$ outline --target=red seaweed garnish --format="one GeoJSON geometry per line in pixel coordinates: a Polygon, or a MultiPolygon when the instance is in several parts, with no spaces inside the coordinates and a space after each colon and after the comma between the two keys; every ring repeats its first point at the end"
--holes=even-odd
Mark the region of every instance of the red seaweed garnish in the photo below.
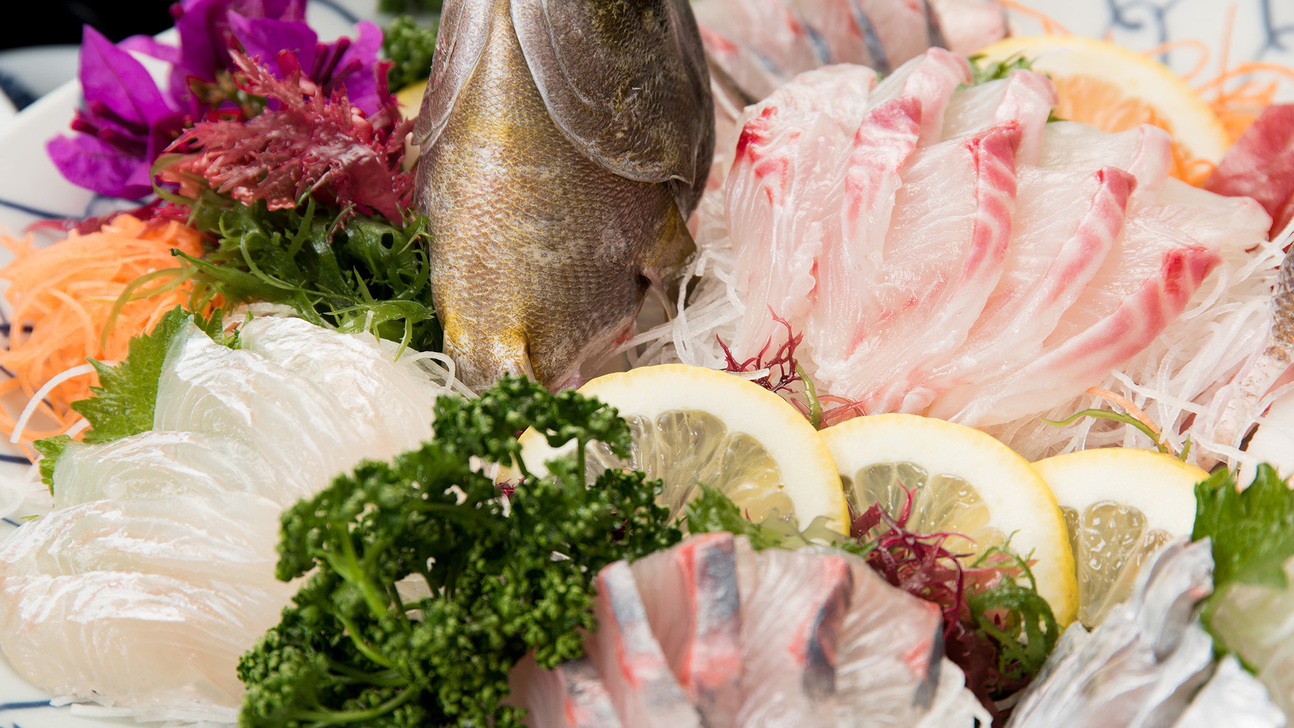
{"type": "Polygon", "coordinates": [[[763,375],[750,380],[771,391],[781,395],[805,415],[816,428],[821,427],[822,411],[814,386],[796,360],[796,349],[802,341],[803,334],[795,334],[790,323],[769,309],[771,317],[786,328],[786,339],[770,357],[769,350],[772,345],[772,336],[756,355],[739,363],[727,345],[716,334],[716,339],[725,355],[725,371],[741,374],[764,371],[763,375]],[[805,401],[796,400],[796,394],[802,394],[805,401]],[[800,383],[799,391],[793,386],[800,383]]]}

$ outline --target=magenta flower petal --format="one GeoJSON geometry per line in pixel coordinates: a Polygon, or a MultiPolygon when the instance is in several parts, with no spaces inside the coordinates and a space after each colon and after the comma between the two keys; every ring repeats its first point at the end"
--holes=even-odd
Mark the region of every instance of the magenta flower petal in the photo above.
{"type": "Polygon", "coordinates": [[[159,42],[155,37],[147,35],[137,35],[129,37],[118,43],[117,47],[126,50],[140,53],[172,65],[180,61],[180,49],[176,46],[169,45],[159,42]]]}
{"type": "Polygon", "coordinates": [[[386,69],[379,66],[378,56],[383,42],[383,34],[378,26],[368,21],[362,21],[357,24],[357,36],[342,55],[338,65],[339,70],[351,67],[355,69],[334,80],[344,85],[352,104],[371,116],[375,114],[389,102],[385,81],[386,69]]]}
{"type": "Polygon", "coordinates": [[[294,52],[300,64],[308,68],[313,65],[318,41],[317,33],[301,21],[286,21],[269,18],[248,18],[236,13],[230,13],[229,18],[234,36],[241,45],[245,55],[272,69],[279,52],[286,50],[294,52]]]}
{"type": "Polygon", "coordinates": [[[141,63],[128,52],[117,47],[90,26],[85,26],[84,30],[79,73],[83,95],[87,104],[100,103],[120,119],[146,128],[152,119],[170,114],[172,109],[152,78],[141,63]]]}
{"type": "Polygon", "coordinates": [[[80,134],[73,137],[59,136],[52,139],[47,143],[47,150],[52,161],[66,179],[79,186],[104,195],[132,199],[138,199],[152,192],[151,184],[147,183],[149,164],[140,158],[123,156],[119,150],[93,136],[80,134]]]}

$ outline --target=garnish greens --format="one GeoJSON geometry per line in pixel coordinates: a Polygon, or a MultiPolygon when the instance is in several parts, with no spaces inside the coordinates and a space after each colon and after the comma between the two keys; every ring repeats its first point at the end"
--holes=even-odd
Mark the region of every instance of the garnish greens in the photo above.
{"type": "Polygon", "coordinates": [[[410,84],[429,79],[439,21],[432,19],[421,22],[406,14],[398,16],[384,30],[382,49],[383,55],[392,63],[387,72],[388,85],[390,89],[398,90],[410,84]]]}
{"type": "Polygon", "coordinates": [[[378,0],[378,8],[381,13],[402,13],[417,12],[440,13],[443,0],[378,0]]]}
{"type": "Polygon", "coordinates": [[[262,301],[289,305],[310,322],[352,333],[365,330],[415,349],[440,351],[443,333],[433,313],[425,218],[415,217],[401,227],[377,217],[357,215],[339,225],[339,213],[310,200],[294,209],[269,210],[263,201],[249,207],[207,191],[193,202],[192,225],[216,237],[216,248],[201,258],[177,253],[191,269],[198,288],[207,287],[230,304],[262,301]]]}
{"type": "MultiPolygon", "coordinates": [[[[91,359],[101,384],[90,389],[94,396],[72,403],[71,408],[85,417],[91,426],[83,434],[82,441],[88,444],[107,443],[153,429],[153,425],[158,383],[165,358],[176,335],[191,321],[218,343],[233,347],[237,347],[237,336],[224,334],[220,312],[207,319],[177,307],[166,313],[149,333],[137,336],[129,341],[127,358],[114,366],[91,359]]],[[[52,488],[53,469],[57,459],[71,439],[66,434],[38,441],[34,445],[41,454],[40,468],[43,481],[52,488]]]]}
{"type": "Polygon", "coordinates": [[[614,409],[570,391],[555,395],[526,380],[507,377],[476,401],[444,397],[436,403],[436,438],[388,463],[369,462],[283,513],[277,577],[284,580],[310,576],[281,619],[240,662],[239,676],[248,688],[240,718],[241,726],[332,726],[346,724],[407,728],[440,725],[521,726],[522,710],[501,705],[508,693],[508,670],[531,649],[539,666],[549,668],[582,654],[581,630],[593,630],[593,583],[598,570],[618,559],[638,557],[677,543],[681,533],[668,523],[668,510],[655,505],[661,482],[644,482],[643,473],[606,470],[591,487],[584,487],[583,445],[597,439],[624,457],[630,430],[614,409]],[[529,425],[546,434],[553,445],[577,439],[575,453],[548,462],[549,476],[526,471],[515,434],[529,425]],[[473,459],[519,466],[524,478],[507,489],[508,516],[500,489],[473,459]],[[411,585],[425,596],[407,597],[411,585]]]}
{"type": "Polygon", "coordinates": [[[973,85],[1008,78],[1015,70],[1032,70],[1032,61],[1021,55],[1015,55],[1001,61],[988,61],[984,55],[977,54],[969,57],[973,78],[973,85]]]}
{"type": "MultiPolygon", "coordinates": [[[[1285,590],[1289,585],[1283,566],[1294,554],[1294,492],[1271,465],[1263,464],[1258,466],[1254,482],[1247,488],[1239,491],[1231,473],[1222,468],[1195,486],[1197,509],[1192,539],[1210,538],[1214,563],[1214,595],[1221,594],[1232,584],[1241,583],[1263,585],[1285,590]]],[[[1204,617],[1207,625],[1209,613],[1207,608],[1204,617]]]]}

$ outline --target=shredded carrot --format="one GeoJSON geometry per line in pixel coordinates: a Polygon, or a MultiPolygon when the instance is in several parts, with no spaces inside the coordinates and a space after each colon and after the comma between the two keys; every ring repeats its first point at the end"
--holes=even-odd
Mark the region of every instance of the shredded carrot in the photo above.
{"type": "MultiPolygon", "coordinates": [[[[92,358],[105,362],[124,359],[130,338],[149,330],[166,311],[189,301],[189,287],[170,250],[177,249],[196,256],[203,252],[200,233],[176,221],[146,222],[125,214],[115,217],[98,232],[78,234],[44,248],[36,248],[29,240],[0,236],[0,241],[16,258],[0,271],[0,277],[10,282],[6,295],[12,308],[8,346],[0,350],[0,365],[11,378],[0,382],[4,406],[0,408],[0,432],[11,435],[15,426],[15,415],[40,388],[53,377],[92,358]],[[147,275],[147,284],[135,283],[147,275]]],[[[19,440],[29,454],[32,441],[63,432],[79,418],[70,408],[72,402],[88,397],[98,378],[93,373],[70,379],[53,388],[39,405],[36,426],[27,426],[19,440]]]]}
{"type": "Polygon", "coordinates": [[[1087,389],[1086,392],[1106,400],[1124,409],[1128,414],[1142,423],[1158,437],[1161,435],[1161,430],[1143,411],[1127,398],[1100,387],[1093,386],[1087,389]]]}

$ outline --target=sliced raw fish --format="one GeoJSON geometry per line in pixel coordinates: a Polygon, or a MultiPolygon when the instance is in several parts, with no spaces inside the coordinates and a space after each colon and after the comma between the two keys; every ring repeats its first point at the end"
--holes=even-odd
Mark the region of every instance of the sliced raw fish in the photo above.
{"type": "Polygon", "coordinates": [[[936,21],[947,48],[961,55],[968,56],[1007,36],[1007,21],[1005,8],[993,0],[928,0],[931,11],[936,21]]]}
{"type": "MultiPolygon", "coordinates": [[[[252,590],[283,594],[283,602],[272,608],[276,612],[292,592],[274,578],[279,509],[274,502],[248,493],[228,493],[215,495],[138,498],[119,501],[91,501],[67,508],[58,509],[30,523],[0,544],[0,570],[6,578],[41,574],[51,576],[76,576],[98,571],[135,572],[168,576],[196,585],[217,588],[224,583],[239,583],[252,590]]],[[[34,605],[22,605],[23,610],[34,610],[34,605]]]]}
{"type": "Polygon", "coordinates": [[[407,357],[392,362],[392,356],[369,332],[347,335],[321,335],[321,328],[302,319],[287,317],[261,317],[246,323],[240,330],[240,347],[314,381],[333,396],[351,421],[377,424],[377,434],[368,444],[373,448],[365,456],[384,460],[417,445],[432,436],[431,420],[438,389],[429,386],[428,377],[407,357]]]}
{"type": "Polygon", "coordinates": [[[378,442],[379,433],[375,423],[349,419],[336,398],[311,378],[272,363],[249,351],[231,349],[216,343],[190,323],[188,331],[177,336],[159,378],[153,429],[165,431],[188,431],[230,438],[260,453],[277,477],[281,490],[275,497],[284,506],[323,488],[331,478],[362,458],[366,443],[378,442]]]}
{"type": "Polygon", "coordinates": [[[628,563],[621,561],[605,567],[597,576],[595,610],[599,629],[585,640],[585,650],[602,679],[622,724],[627,727],[686,728],[700,726],[700,719],[671,670],[649,624],[645,608],[628,563]]]}
{"type": "Polygon", "coordinates": [[[884,73],[887,68],[895,68],[920,55],[933,45],[929,11],[924,0],[855,0],[862,15],[866,17],[880,39],[884,50],[884,66],[877,66],[884,73]]]}
{"type": "Polygon", "coordinates": [[[970,84],[973,80],[969,64],[965,58],[938,48],[933,48],[922,55],[909,61],[884,78],[873,91],[869,98],[869,106],[874,107],[895,99],[913,96],[921,102],[921,127],[919,141],[921,145],[929,145],[939,140],[942,136],[945,113],[954,91],[960,86],[970,84]]]}
{"type": "Polygon", "coordinates": [[[799,12],[807,25],[819,33],[830,54],[829,63],[847,63],[867,66],[883,73],[890,69],[877,61],[884,58],[884,52],[875,28],[859,6],[857,0],[786,0],[790,6],[799,12]]]}
{"type": "MultiPolygon", "coordinates": [[[[1012,122],[995,127],[969,140],[949,140],[917,151],[905,169],[879,266],[864,307],[867,317],[851,334],[855,337],[849,349],[826,352],[817,348],[818,375],[831,393],[859,403],[866,412],[900,411],[920,412],[928,405],[933,394],[916,386],[926,375],[928,368],[961,345],[1000,277],[1011,230],[1016,191],[1014,157],[1021,134],[1019,123],[1012,122]],[[927,214],[937,205],[939,215],[927,214]]],[[[814,332],[806,332],[806,340],[812,345],[814,332]]]]}
{"type": "MultiPolygon", "coordinates": [[[[717,65],[721,72],[731,79],[742,94],[758,100],[769,95],[789,78],[751,48],[716,31],[703,24],[699,24],[698,29],[712,66],[717,65]]],[[[716,118],[716,125],[723,120],[716,118]]]]}
{"type": "Polygon", "coordinates": [[[1110,167],[1088,176],[1058,168],[1027,168],[1020,178],[1016,222],[1002,277],[964,343],[949,360],[935,367],[922,386],[937,393],[931,412],[958,412],[976,398],[984,383],[1039,355],[1043,342],[1096,275],[1123,228],[1129,200],[1137,181],[1130,174],[1110,167]]]}
{"type": "Polygon", "coordinates": [[[1226,154],[1205,184],[1206,189],[1226,196],[1247,196],[1256,199],[1273,218],[1267,235],[1272,239],[1294,220],[1294,104],[1272,104],[1267,107],[1226,154]]]}
{"type": "Polygon", "coordinates": [[[513,669],[510,675],[511,700],[528,710],[526,724],[532,728],[620,728],[621,724],[605,686],[589,659],[579,659],[565,663],[552,670],[545,670],[538,667],[531,655],[527,655],[513,669]]]}
{"type": "Polygon", "coordinates": [[[1061,167],[1092,172],[1105,167],[1119,168],[1133,175],[1137,183],[1130,205],[1134,208],[1157,203],[1169,176],[1172,161],[1171,136],[1160,128],[1145,124],[1127,131],[1111,134],[1082,123],[1062,121],[1046,124],[1039,165],[1046,167],[1061,167]]]}
{"type": "Polygon", "coordinates": [[[1174,319],[1181,314],[1207,274],[1220,262],[1223,249],[1253,239],[1254,233],[1266,229],[1269,219],[1256,202],[1247,198],[1224,198],[1171,179],[1166,182],[1159,205],[1146,207],[1130,216],[1100,270],[1075,303],[1071,305],[1043,346],[1045,352],[1006,376],[985,385],[975,400],[957,412],[933,408],[930,414],[977,426],[1004,422],[1066,402],[1146,347],[1174,319]]]}
{"type": "Polygon", "coordinates": [[[964,684],[960,671],[943,657],[942,618],[937,605],[916,598],[890,585],[860,558],[844,555],[852,575],[849,608],[838,633],[838,663],[836,686],[840,716],[853,715],[855,726],[914,725],[938,700],[937,693],[960,693],[964,684]],[[940,678],[945,671],[954,677],[951,683],[940,678]]]}
{"type": "Polygon", "coordinates": [[[648,621],[674,674],[707,728],[728,728],[733,725],[741,702],[741,602],[738,587],[734,540],[731,534],[723,532],[696,536],[671,549],[653,554],[633,563],[632,569],[645,606],[648,621]]]}
{"type": "Polygon", "coordinates": [[[54,465],[54,508],[62,508],[88,501],[189,494],[194,495],[241,491],[274,497],[275,479],[269,466],[257,451],[229,438],[185,432],[148,431],[109,443],[89,445],[76,441],[70,442],[54,465]]]}
{"type": "Polygon", "coordinates": [[[215,720],[235,721],[243,689],[235,674],[238,660],[260,635],[279,621],[279,612],[295,590],[285,585],[283,594],[271,596],[260,588],[236,582],[207,586],[169,575],[124,571],[94,571],[76,575],[8,575],[0,579],[0,597],[6,602],[0,612],[0,639],[7,661],[26,679],[51,693],[108,705],[129,706],[139,715],[154,720],[188,713],[219,716],[215,720]]]}
{"type": "Polygon", "coordinates": [[[842,177],[851,139],[866,112],[868,92],[875,80],[875,73],[862,67],[838,66],[815,70],[800,76],[796,83],[784,86],[754,109],[755,116],[743,127],[726,195],[728,225],[739,253],[737,275],[749,282],[746,318],[733,348],[744,357],[754,356],[769,340],[777,326],[768,315],[769,309],[783,317],[802,315],[807,310],[815,283],[813,270],[824,238],[838,234],[839,221],[829,204],[818,204],[823,200],[839,200],[843,190],[842,177]]]}
{"type": "Polygon", "coordinates": [[[835,714],[840,636],[854,589],[853,574],[845,558],[808,552],[770,549],[758,554],[758,584],[742,588],[743,700],[736,724],[743,726],[793,726],[830,724],[835,714]]]}
{"type": "MultiPolygon", "coordinates": [[[[797,12],[783,0],[707,0],[692,5],[698,25],[709,32],[701,36],[708,50],[713,42],[707,35],[716,35],[737,46],[744,46],[756,62],[784,81],[798,73],[816,68],[830,61],[830,52],[816,31],[809,28],[797,12]]],[[[729,56],[717,54],[716,59],[739,83],[746,74],[739,67],[727,65],[729,56]]],[[[753,89],[746,89],[761,98],[761,94],[753,89]]]]}
{"type": "Polygon", "coordinates": [[[979,84],[953,95],[949,101],[944,118],[943,138],[948,139],[976,133],[992,126],[1014,120],[1021,123],[1022,135],[1016,160],[1017,167],[1039,164],[1047,121],[1058,99],[1055,87],[1045,76],[1025,71],[1015,71],[1007,78],[979,84]]]}

